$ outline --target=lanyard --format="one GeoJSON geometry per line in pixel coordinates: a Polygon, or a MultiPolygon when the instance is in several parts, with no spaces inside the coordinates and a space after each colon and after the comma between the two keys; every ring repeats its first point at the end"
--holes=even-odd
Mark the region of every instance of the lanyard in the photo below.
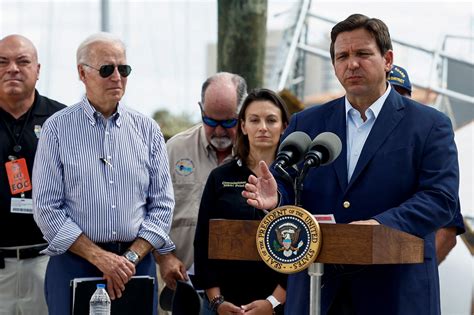
{"type": "Polygon", "coordinates": [[[18,153],[21,151],[22,147],[20,144],[27,124],[28,124],[31,112],[33,111],[31,106],[27,113],[27,116],[24,123],[23,124],[19,137],[17,139],[14,135],[13,132],[8,124],[5,120],[3,116],[4,115],[0,116],[2,121],[4,124],[10,136],[14,143],[13,149],[14,153],[18,153]]]}

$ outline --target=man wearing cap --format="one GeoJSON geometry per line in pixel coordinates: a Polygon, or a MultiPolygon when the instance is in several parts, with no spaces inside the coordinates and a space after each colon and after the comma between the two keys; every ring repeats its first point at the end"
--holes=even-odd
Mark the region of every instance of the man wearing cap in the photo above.
{"type": "MultiPolygon", "coordinates": [[[[89,37],[80,44],[77,51],[77,68],[80,80],[84,83],[86,92],[82,100],[48,119],[45,124],[39,142],[33,174],[34,217],[49,244],[44,253],[51,256],[47,267],[45,285],[46,298],[50,315],[62,315],[71,313],[70,281],[75,278],[90,277],[101,277],[106,281],[108,293],[112,300],[121,297],[127,282],[135,275],[156,276],[156,266],[151,252],[154,248],[164,255],[173,250],[174,246],[168,235],[174,204],[172,187],[163,135],[155,121],[123,105],[121,101],[132,68],[127,63],[125,46],[121,40],[108,33],[99,33],[89,37]]],[[[157,298],[155,290],[153,307],[156,313],[157,298]]]]}
{"type": "Polygon", "coordinates": [[[48,258],[39,252],[47,246],[33,218],[30,180],[37,143],[44,121],[54,113],[65,107],[64,105],[40,95],[35,87],[40,71],[36,49],[30,40],[20,35],[10,35],[0,40],[0,154],[2,165],[0,169],[0,314],[48,314],[43,291],[45,270],[48,258]],[[21,176],[15,178],[14,173],[21,176]]]}
{"type": "Polygon", "coordinates": [[[200,107],[202,122],[172,137],[166,144],[170,165],[170,170],[176,203],[174,210],[173,221],[170,235],[176,246],[176,252],[165,255],[155,254],[155,258],[159,265],[160,273],[167,286],[174,289],[176,285],[176,280],[187,279],[186,272],[193,265],[194,255],[193,241],[197,222],[197,217],[202,193],[210,171],[232,158],[232,150],[236,134],[238,111],[247,93],[247,86],[245,80],[237,74],[222,72],[209,77],[202,85],[200,107]]]}
{"type": "MultiPolygon", "coordinates": [[[[436,231],[436,253],[438,264],[440,264],[447,256],[456,244],[456,236],[465,233],[465,228],[462,215],[460,209],[460,204],[458,204],[456,215],[451,223],[436,231]]],[[[387,80],[395,89],[399,93],[403,96],[411,98],[412,92],[412,86],[407,71],[403,68],[397,65],[393,65],[387,80]]]]}

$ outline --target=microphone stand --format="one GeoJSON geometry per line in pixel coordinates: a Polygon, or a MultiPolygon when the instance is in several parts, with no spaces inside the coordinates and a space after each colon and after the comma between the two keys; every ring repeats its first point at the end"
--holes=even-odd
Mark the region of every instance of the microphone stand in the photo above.
{"type": "Polygon", "coordinates": [[[282,166],[280,163],[277,163],[274,167],[277,172],[282,176],[284,180],[288,181],[289,183],[293,183],[293,181],[291,177],[282,166]]]}
{"type": "MultiPolygon", "coordinates": [[[[310,290],[309,294],[310,306],[310,315],[321,315],[321,282],[322,276],[324,272],[324,265],[321,263],[317,263],[315,262],[310,265],[308,269],[308,273],[310,277],[310,290]]],[[[315,166],[319,166],[321,161],[320,157],[315,155],[305,161],[302,170],[296,178],[295,183],[295,206],[301,206],[301,196],[304,186],[303,182],[310,168],[315,166]]]]}

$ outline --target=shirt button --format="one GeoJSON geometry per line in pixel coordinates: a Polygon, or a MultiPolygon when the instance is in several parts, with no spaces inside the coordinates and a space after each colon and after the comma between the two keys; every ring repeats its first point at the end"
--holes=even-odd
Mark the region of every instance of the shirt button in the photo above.
{"type": "Polygon", "coordinates": [[[111,180],[110,179],[109,184],[113,184],[114,182],[115,181],[111,180]]]}
{"type": "Polygon", "coordinates": [[[111,160],[113,158],[109,155],[108,154],[107,159],[111,160]]]}
{"type": "Polygon", "coordinates": [[[114,205],[110,206],[114,209],[116,208],[116,205],[114,205]]]}
{"type": "Polygon", "coordinates": [[[343,207],[347,209],[348,208],[349,208],[351,204],[350,203],[349,201],[344,201],[343,203],[343,207]]]}
{"type": "Polygon", "coordinates": [[[105,135],[109,135],[109,132],[107,131],[105,131],[105,135]]]}
{"type": "Polygon", "coordinates": [[[117,234],[116,231],[112,231],[112,234],[115,235],[117,234]]]}

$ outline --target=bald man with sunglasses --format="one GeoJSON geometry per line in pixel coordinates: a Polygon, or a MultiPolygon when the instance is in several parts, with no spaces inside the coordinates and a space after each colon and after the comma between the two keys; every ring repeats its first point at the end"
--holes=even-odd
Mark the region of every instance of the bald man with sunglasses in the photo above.
{"type": "MultiPolygon", "coordinates": [[[[70,281],[75,278],[90,277],[103,277],[107,284],[107,290],[112,300],[120,298],[128,281],[135,275],[156,276],[156,267],[151,251],[155,250],[164,255],[174,249],[174,245],[168,235],[174,204],[173,194],[164,139],[159,127],[153,120],[123,105],[121,101],[132,68],[127,64],[125,46],[118,38],[106,33],[99,33],[86,39],[77,49],[77,67],[80,80],[84,83],[86,92],[81,102],[69,107],[53,116],[45,122],[39,142],[33,174],[34,217],[48,243],[45,253],[51,257],[46,270],[45,291],[50,315],[69,314],[71,310],[70,281]]],[[[153,307],[156,313],[157,297],[155,292],[153,307]]]]}
{"type": "Polygon", "coordinates": [[[247,93],[247,85],[243,78],[235,74],[221,72],[210,77],[202,84],[201,100],[198,104],[201,112],[202,122],[195,126],[172,137],[167,143],[168,154],[176,204],[174,210],[173,221],[170,235],[176,246],[176,251],[166,255],[155,254],[155,258],[159,266],[161,276],[169,288],[175,289],[176,280],[187,279],[186,271],[191,268],[194,258],[193,244],[198,212],[202,193],[210,171],[222,164],[232,159],[232,150],[236,134],[238,112],[247,93]]]}

